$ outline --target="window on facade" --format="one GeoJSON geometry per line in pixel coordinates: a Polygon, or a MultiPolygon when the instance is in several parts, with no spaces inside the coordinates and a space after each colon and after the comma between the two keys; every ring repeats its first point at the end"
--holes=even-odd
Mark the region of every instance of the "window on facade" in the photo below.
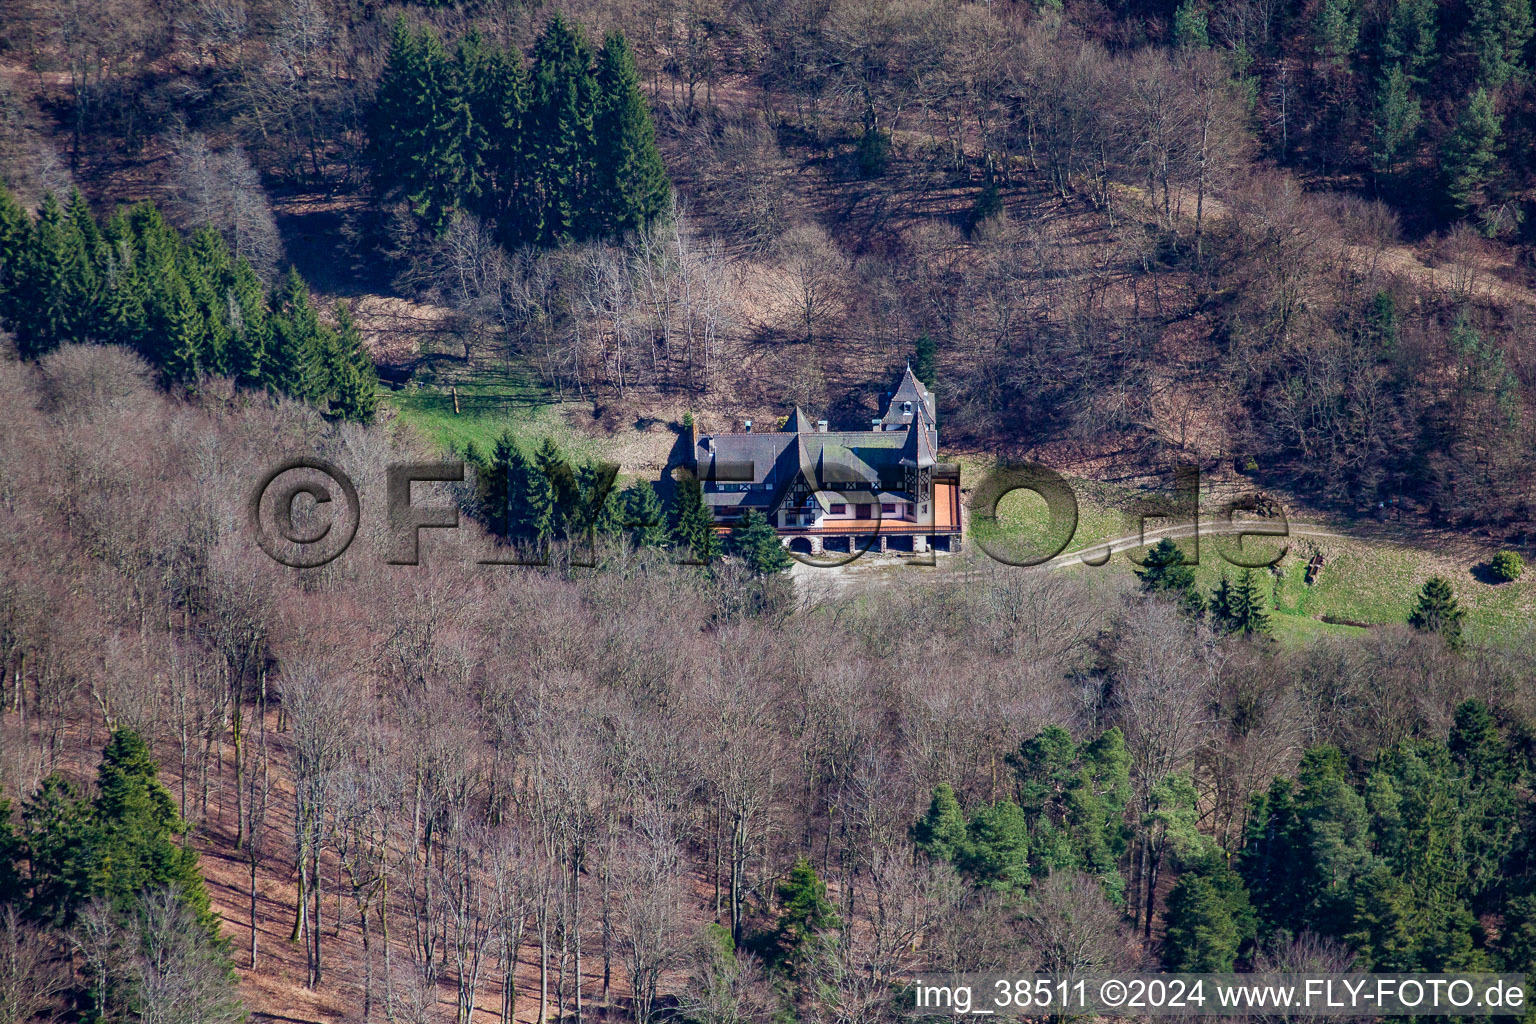
{"type": "Polygon", "coordinates": [[[873,505],[867,504],[859,504],[856,509],[856,518],[862,520],[872,518],[873,510],[873,505]]]}
{"type": "Polygon", "coordinates": [[[881,508],[882,514],[891,514],[897,512],[897,506],[893,503],[882,503],[881,508]]]}
{"type": "Polygon", "coordinates": [[[846,504],[840,503],[833,503],[830,507],[830,514],[837,515],[842,515],[846,513],[846,504]]]}

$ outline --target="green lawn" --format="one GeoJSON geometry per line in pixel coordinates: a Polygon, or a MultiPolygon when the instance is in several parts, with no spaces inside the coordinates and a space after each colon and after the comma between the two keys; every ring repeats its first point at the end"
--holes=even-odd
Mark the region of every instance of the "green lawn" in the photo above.
{"type": "Polygon", "coordinates": [[[444,448],[462,454],[471,443],[482,454],[490,452],[504,429],[511,429],[523,448],[529,452],[546,438],[553,438],[570,457],[590,458],[600,454],[597,444],[574,434],[562,416],[561,408],[543,388],[516,374],[480,372],[470,382],[457,384],[459,412],[455,412],[451,384],[421,384],[414,381],[399,389],[382,393],[383,403],[395,411],[402,422],[444,448]]]}
{"type": "MultiPolygon", "coordinates": [[[[1278,576],[1266,569],[1256,571],[1273,600],[1272,622],[1277,639],[1290,644],[1321,635],[1359,633],[1355,627],[1322,621],[1326,617],[1341,621],[1381,624],[1405,623],[1420,587],[1433,574],[1449,578],[1467,615],[1464,632],[1472,643],[1507,642],[1527,635],[1536,613],[1536,571],[1513,583],[1491,585],[1473,571],[1488,554],[1460,556],[1373,539],[1292,536],[1278,576]],[[1325,565],[1312,586],[1305,582],[1305,565],[1312,555],[1321,552],[1325,565]]],[[[1065,552],[1080,551],[1135,531],[1135,520],[1122,512],[1138,494],[1131,489],[1072,479],[1078,507],[1078,527],[1065,552]]],[[[1000,502],[997,522],[989,534],[981,524],[972,523],[972,539],[999,540],[1016,552],[1041,552],[1060,544],[1061,536],[1047,537],[1048,511],[1044,501],[1029,491],[1015,491],[1000,502]]],[[[1241,570],[1222,559],[1213,536],[1202,535],[1196,578],[1201,590],[1209,595],[1223,573],[1235,577],[1241,570]]],[[[1105,567],[1073,567],[1075,573],[1132,572],[1134,567],[1125,553],[1117,553],[1105,567]]],[[[987,468],[979,463],[963,467],[963,479],[973,483],[987,468]]]]}

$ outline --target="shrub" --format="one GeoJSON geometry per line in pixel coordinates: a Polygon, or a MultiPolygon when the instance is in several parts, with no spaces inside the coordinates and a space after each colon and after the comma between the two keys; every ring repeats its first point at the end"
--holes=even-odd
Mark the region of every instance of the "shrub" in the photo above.
{"type": "Polygon", "coordinates": [[[1516,580],[1523,574],[1524,566],[1522,557],[1516,552],[1508,550],[1503,550],[1494,555],[1490,562],[1490,566],[1493,576],[1498,580],[1507,582],[1516,580]]]}
{"type": "Polygon", "coordinates": [[[984,222],[1003,213],[1005,208],[1001,193],[994,182],[989,181],[978,197],[969,217],[969,226],[972,231],[984,222]]]}
{"type": "Polygon", "coordinates": [[[885,174],[889,163],[891,140],[889,134],[871,126],[864,131],[859,140],[856,152],[856,159],[860,174],[867,179],[879,178],[885,174]]]}

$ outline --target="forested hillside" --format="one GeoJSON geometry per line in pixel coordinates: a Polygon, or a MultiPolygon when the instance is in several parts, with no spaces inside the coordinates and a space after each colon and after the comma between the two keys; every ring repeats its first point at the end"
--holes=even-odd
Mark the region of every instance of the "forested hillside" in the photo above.
{"type": "Polygon", "coordinates": [[[1529,0],[574,0],[570,4],[343,0],[0,0],[0,1021],[305,1021],[635,1020],[635,1024],[875,1024],[895,1017],[895,986],[918,971],[1128,969],[1536,970],[1536,665],[1525,620],[1536,491],[1535,39],[1529,0]],[[1374,573],[1392,601],[1304,611],[1342,568],[1298,548],[1276,572],[1192,569],[1170,536],[1131,571],[1084,576],[963,562],[950,572],[898,565],[867,590],[816,597],[761,517],[717,536],[697,483],[658,479],[680,440],[805,411],[861,427],[907,364],[936,392],[943,459],[1027,458],[1130,492],[1193,462],[1215,486],[1332,519],[1331,538],[1369,516],[1435,564],[1374,573]],[[294,455],[327,459],[358,481],[363,525],[344,557],[298,570],[267,557],[248,519],[257,482],[294,455]],[[421,566],[398,565],[384,512],[386,465],[452,456],[471,467],[462,485],[416,484],[416,499],[464,513],[457,534],[423,533],[421,566]],[[1506,614],[1498,630],[1463,628],[1473,585],[1506,614]],[[1281,611],[1312,631],[1271,641],[1281,611]]]}
{"type": "Polygon", "coordinates": [[[372,311],[413,299],[413,318],[364,313],[360,330],[395,380],[472,390],[510,365],[603,415],[684,401],[733,416],[801,402],[854,420],[923,337],[934,345],[934,382],[953,441],[1089,464],[1111,451],[1125,473],[1181,459],[1236,469],[1348,511],[1397,497],[1405,509],[1501,533],[1529,522],[1532,364],[1522,338],[1536,313],[1528,253],[1531,22],[1527,0],[1170,4],[787,3],[587,4],[553,8],[232,1],[183,15],[135,0],[88,0],[62,15],[16,0],[4,36],[5,175],[25,207],[79,186],[103,219],[119,204],[154,198],[186,232],[213,227],[264,275],[291,258],[326,293],[372,311]]]}
{"type": "Polygon", "coordinates": [[[887,1018],[897,982],[915,972],[1129,967],[1531,970],[1536,867],[1533,855],[1531,647],[1452,650],[1441,634],[1402,626],[1281,651],[1241,633],[1217,634],[1160,593],[1054,575],[938,575],[815,609],[763,598],[762,581],[737,562],[690,566],[636,538],[599,537],[593,569],[555,542],[548,568],[480,565],[495,542],[475,527],[424,541],[422,566],[391,565],[382,494],[385,463],[410,457],[377,428],[330,422],[289,398],[254,401],[224,382],[185,401],[161,393],[147,364],[114,348],[64,347],[34,363],[0,362],[4,651],[3,763],[11,803],[0,839],[12,853],[2,939],[30,956],[0,957],[6,985],[95,1019],[150,1020],[136,994],[154,982],[192,993],[176,1021],[225,1021],[219,964],[233,963],[251,1009],[299,1020],[485,1020],[576,1016],[700,1022],[887,1018]],[[345,556],[319,569],[288,570],[252,544],[243,512],[251,483],[298,439],[354,477],[363,496],[363,526],[345,556]],[[210,894],[223,942],[189,947],[160,962],[137,957],[171,915],[207,915],[210,894]]]}

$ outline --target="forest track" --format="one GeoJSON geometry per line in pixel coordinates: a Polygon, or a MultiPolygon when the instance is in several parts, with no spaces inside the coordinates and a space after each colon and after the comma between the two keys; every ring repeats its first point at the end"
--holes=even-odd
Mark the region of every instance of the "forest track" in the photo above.
{"type": "MultiPolygon", "coordinates": [[[[1198,532],[1201,536],[1255,536],[1260,523],[1252,520],[1233,521],[1207,520],[1196,523],[1182,523],[1122,536],[1070,553],[1066,553],[1034,566],[1016,566],[995,560],[982,567],[954,567],[945,569],[943,560],[937,565],[945,582],[981,579],[991,573],[1012,570],[1031,572],[1069,569],[1077,566],[1098,567],[1105,566],[1113,556],[1164,539],[1185,539],[1198,532]]],[[[893,586],[910,578],[899,575],[892,570],[918,565],[910,561],[873,557],[862,557],[844,565],[835,567],[815,567],[799,561],[791,570],[792,577],[806,586],[806,600],[814,604],[893,586]]],[[[1300,538],[1363,540],[1359,535],[1324,526],[1289,524],[1285,539],[1300,538]]]]}

